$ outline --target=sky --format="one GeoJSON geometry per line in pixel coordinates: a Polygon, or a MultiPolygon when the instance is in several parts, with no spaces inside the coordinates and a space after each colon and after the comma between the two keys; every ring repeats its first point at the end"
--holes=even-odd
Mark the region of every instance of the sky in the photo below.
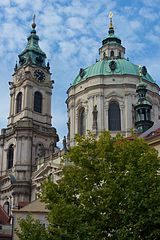
{"type": "Polygon", "coordinates": [[[64,135],[67,135],[67,108],[65,102],[67,98],[66,92],[78,74],[80,68],[84,68],[95,63],[99,56],[98,50],[101,46],[102,40],[107,36],[109,23],[108,14],[111,10],[113,13],[113,23],[116,35],[122,40],[122,44],[126,49],[126,57],[132,62],[138,65],[146,66],[148,71],[156,82],[160,85],[160,0],[98,0],[36,0],[32,1],[24,0],[0,0],[0,128],[7,128],[7,119],[9,112],[10,99],[8,82],[12,80],[12,76],[15,64],[18,60],[18,56],[26,46],[27,40],[31,30],[32,16],[36,14],[37,34],[40,39],[39,45],[46,54],[51,68],[52,78],[55,82],[53,90],[52,103],[52,125],[56,128],[59,135],[61,144],[64,135]]]}

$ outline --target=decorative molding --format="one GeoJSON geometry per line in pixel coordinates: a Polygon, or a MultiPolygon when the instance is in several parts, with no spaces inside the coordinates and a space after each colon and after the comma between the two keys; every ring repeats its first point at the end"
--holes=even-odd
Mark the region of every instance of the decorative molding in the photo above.
{"type": "Polygon", "coordinates": [[[125,98],[123,96],[114,91],[111,92],[107,95],[105,95],[105,99],[112,99],[110,98],[120,99],[118,100],[125,98]]]}

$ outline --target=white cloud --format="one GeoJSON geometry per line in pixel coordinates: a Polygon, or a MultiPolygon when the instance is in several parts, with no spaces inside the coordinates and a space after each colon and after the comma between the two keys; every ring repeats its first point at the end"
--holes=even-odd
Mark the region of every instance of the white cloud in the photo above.
{"type": "Polygon", "coordinates": [[[84,19],[83,19],[79,17],[72,17],[67,20],[67,24],[69,27],[69,28],[81,31],[83,33],[85,29],[86,28],[84,19]]]}
{"type": "Polygon", "coordinates": [[[155,1],[147,0],[142,0],[144,5],[154,8],[152,7],[156,7],[157,8],[155,9],[160,8],[159,5],[160,1],[159,3],[159,0],[153,0],[155,1]]]}
{"type": "Polygon", "coordinates": [[[132,30],[136,30],[136,32],[139,28],[140,30],[141,25],[140,21],[136,20],[132,20],[134,21],[130,21],[129,24],[132,29],[132,30]]]}
{"type": "Polygon", "coordinates": [[[148,20],[152,20],[153,21],[159,18],[159,14],[157,12],[156,14],[154,10],[150,8],[144,7],[145,8],[141,8],[139,11],[139,15],[147,19],[148,20]]]}
{"type": "Polygon", "coordinates": [[[1,0],[0,3],[1,8],[2,7],[6,7],[10,5],[10,0],[4,0],[6,1],[1,0]]]}

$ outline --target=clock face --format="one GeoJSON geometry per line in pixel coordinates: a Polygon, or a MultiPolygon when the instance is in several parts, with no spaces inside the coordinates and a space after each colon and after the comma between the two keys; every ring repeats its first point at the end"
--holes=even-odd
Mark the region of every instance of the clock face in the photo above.
{"type": "Polygon", "coordinates": [[[38,69],[34,71],[34,77],[40,82],[45,80],[45,75],[43,71],[38,69]]]}

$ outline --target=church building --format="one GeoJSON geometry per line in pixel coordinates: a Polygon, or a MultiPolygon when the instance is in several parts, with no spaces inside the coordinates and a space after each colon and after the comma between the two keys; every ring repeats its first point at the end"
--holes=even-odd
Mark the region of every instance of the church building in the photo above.
{"type": "MultiPolygon", "coordinates": [[[[10,90],[10,109],[7,127],[1,130],[0,141],[0,204],[9,214],[12,208],[20,208],[27,202],[33,201],[32,192],[36,183],[36,177],[41,175],[41,179],[48,174],[48,169],[51,169],[53,157],[57,150],[56,144],[59,140],[57,132],[51,123],[51,99],[53,84],[51,77],[49,62],[46,64],[46,55],[40,48],[38,43],[39,38],[36,32],[36,25],[33,20],[31,34],[29,35],[26,48],[18,55],[20,61],[15,66],[12,80],[9,84],[10,90]],[[37,171],[37,166],[41,158],[46,165],[45,169],[43,164],[37,171]]],[[[139,66],[130,62],[125,56],[125,48],[122,44],[120,38],[116,36],[112,20],[112,13],[110,13],[110,20],[108,34],[102,41],[102,45],[99,49],[100,58],[92,65],[85,68],[81,68],[77,76],[67,91],[68,96],[66,101],[67,105],[68,119],[68,135],[63,147],[66,151],[67,146],[73,146],[75,143],[74,139],[76,134],[85,135],[89,129],[97,136],[104,130],[109,130],[113,136],[119,132],[125,136],[129,135],[132,129],[136,129],[139,132],[143,132],[150,128],[154,122],[158,121],[160,114],[160,104],[159,87],[150,75],[145,66],[139,66]]]]}
{"type": "Polygon", "coordinates": [[[110,13],[110,23],[107,37],[103,39],[102,44],[99,50],[100,59],[96,61],[96,63],[90,66],[80,70],[72,85],[68,90],[67,107],[68,111],[69,135],[70,146],[74,145],[74,137],[77,133],[81,135],[85,133],[88,130],[95,132],[96,135],[105,130],[109,130],[114,136],[117,132],[121,132],[125,136],[129,136],[131,129],[135,129],[137,120],[139,122],[135,115],[135,105],[137,105],[137,85],[143,81],[146,86],[147,95],[145,95],[147,103],[153,107],[147,109],[145,114],[145,107],[141,106],[137,112],[140,116],[141,120],[149,120],[148,124],[152,126],[151,121],[155,122],[158,120],[160,112],[159,105],[160,107],[159,87],[147,71],[147,68],[133,64],[129,60],[125,58],[125,48],[122,44],[120,38],[115,35],[114,27],[112,21],[112,13],[110,13]]]}

